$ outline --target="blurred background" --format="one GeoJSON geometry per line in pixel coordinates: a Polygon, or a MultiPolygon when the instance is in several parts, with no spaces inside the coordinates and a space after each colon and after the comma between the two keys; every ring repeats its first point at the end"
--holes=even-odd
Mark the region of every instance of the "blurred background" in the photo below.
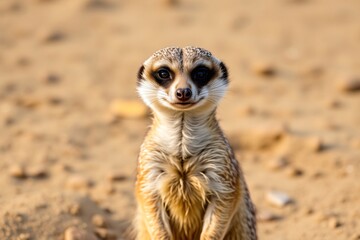
{"type": "Polygon", "coordinates": [[[150,123],[149,113],[136,94],[136,74],[143,61],[155,51],[163,47],[195,45],[208,49],[228,66],[231,80],[229,92],[219,106],[220,123],[234,148],[244,171],[258,214],[259,239],[278,240],[319,239],[353,240],[360,239],[360,19],[358,0],[339,1],[335,0],[194,0],[132,0],[1,0],[0,8],[0,239],[30,240],[45,239],[130,239],[130,225],[135,212],[134,185],[138,150],[150,123]]]}

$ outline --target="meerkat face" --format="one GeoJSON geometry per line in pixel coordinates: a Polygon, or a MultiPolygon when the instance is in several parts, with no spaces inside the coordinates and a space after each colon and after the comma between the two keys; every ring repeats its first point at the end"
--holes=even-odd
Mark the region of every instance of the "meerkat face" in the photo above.
{"type": "Polygon", "coordinates": [[[228,85],[228,74],[226,66],[205,49],[193,47],[186,47],[184,48],[168,48],[162,49],[156,52],[148,59],[144,63],[139,70],[138,75],[138,90],[139,94],[144,101],[150,108],[155,109],[182,111],[199,110],[199,111],[214,108],[225,93],[228,85]]]}

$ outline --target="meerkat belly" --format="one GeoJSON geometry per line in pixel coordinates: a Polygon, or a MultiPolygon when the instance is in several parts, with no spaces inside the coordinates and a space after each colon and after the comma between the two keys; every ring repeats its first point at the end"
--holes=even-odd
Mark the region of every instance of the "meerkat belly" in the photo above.
{"type": "Polygon", "coordinates": [[[162,169],[163,173],[159,181],[161,199],[166,207],[171,222],[181,227],[186,232],[190,233],[196,231],[193,229],[201,229],[202,221],[206,206],[208,191],[208,183],[203,173],[190,163],[186,162],[185,163],[175,162],[175,164],[170,164],[162,169]]]}

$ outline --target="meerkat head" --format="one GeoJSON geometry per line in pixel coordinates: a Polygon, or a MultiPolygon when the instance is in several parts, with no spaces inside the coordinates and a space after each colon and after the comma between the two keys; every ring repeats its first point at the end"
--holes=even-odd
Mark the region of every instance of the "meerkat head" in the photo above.
{"type": "Polygon", "coordinates": [[[140,68],[138,74],[138,85],[137,89],[139,94],[146,104],[153,110],[168,111],[204,111],[214,109],[225,93],[228,85],[228,73],[225,65],[208,51],[204,49],[195,47],[191,47],[179,48],[171,47],[162,49],[156,52],[148,59],[144,63],[140,68]]]}

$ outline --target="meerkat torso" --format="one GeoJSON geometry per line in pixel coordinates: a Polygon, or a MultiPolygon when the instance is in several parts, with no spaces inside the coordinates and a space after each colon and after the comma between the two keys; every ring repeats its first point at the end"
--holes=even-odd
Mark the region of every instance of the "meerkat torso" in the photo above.
{"type": "Polygon", "coordinates": [[[139,94],[152,109],[154,114],[153,123],[141,148],[139,159],[137,181],[137,198],[139,206],[136,225],[137,231],[137,239],[172,239],[176,240],[217,239],[235,239],[252,240],[256,239],[256,225],[253,206],[240,168],[231,148],[221,130],[215,116],[216,104],[225,92],[227,84],[227,72],[225,66],[204,49],[187,47],[183,49],[177,48],[168,48],[156,53],[144,64],[139,73],[139,94]],[[186,76],[185,71],[190,71],[190,77],[186,76]],[[197,73],[198,68],[204,72],[197,73]]]}

